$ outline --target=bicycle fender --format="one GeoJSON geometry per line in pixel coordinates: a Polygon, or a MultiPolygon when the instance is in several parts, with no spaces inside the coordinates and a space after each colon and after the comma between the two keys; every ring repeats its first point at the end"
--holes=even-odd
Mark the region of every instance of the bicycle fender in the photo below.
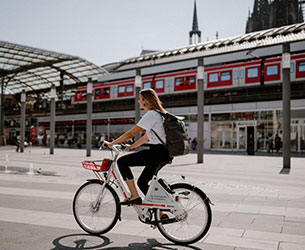
{"type": "Polygon", "coordinates": [[[214,205],[211,201],[210,199],[205,192],[196,186],[190,183],[182,182],[184,183],[175,183],[170,185],[171,188],[178,187],[179,187],[180,184],[182,184],[186,185],[190,187],[190,189],[195,190],[201,193],[202,193],[203,196],[205,200],[209,200],[207,201],[212,205],[214,205]]]}
{"type": "Polygon", "coordinates": [[[101,182],[97,179],[87,179],[87,182],[94,183],[99,183],[101,182]]]}

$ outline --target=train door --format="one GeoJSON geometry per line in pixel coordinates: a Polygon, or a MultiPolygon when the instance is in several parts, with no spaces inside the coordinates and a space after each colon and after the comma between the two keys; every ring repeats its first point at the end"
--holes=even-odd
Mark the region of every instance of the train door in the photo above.
{"type": "Polygon", "coordinates": [[[238,68],[234,68],[233,73],[233,85],[232,83],[233,87],[238,87],[239,85],[239,70],[238,68]]]}
{"type": "Polygon", "coordinates": [[[111,89],[111,99],[116,99],[117,97],[117,86],[112,86],[111,89]]]}
{"type": "Polygon", "coordinates": [[[237,125],[237,134],[236,132],[237,139],[236,137],[237,145],[237,150],[242,151],[247,151],[248,143],[250,136],[252,135],[254,139],[254,149],[256,149],[256,121],[246,121],[242,122],[238,122],[237,125]]]}

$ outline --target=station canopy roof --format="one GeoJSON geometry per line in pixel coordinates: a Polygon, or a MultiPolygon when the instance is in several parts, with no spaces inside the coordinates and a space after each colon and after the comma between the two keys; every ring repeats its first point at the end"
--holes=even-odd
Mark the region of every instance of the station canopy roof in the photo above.
{"type": "Polygon", "coordinates": [[[35,48],[7,42],[0,41],[0,84],[4,85],[4,91],[14,95],[20,93],[24,88],[26,92],[42,93],[43,91],[47,96],[52,84],[59,87],[61,79],[63,79],[63,84],[66,88],[67,85],[84,84],[87,82],[89,77],[91,77],[93,81],[98,79],[98,77],[108,73],[106,70],[86,60],[79,57],[35,48]]]}
{"type": "Polygon", "coordinates": [[[142,55],[125,60],[117,70],[120,71],[162,64],[178,61],[193,59],[201,57],[205,57],[234,52],[259,48],[280,45],[284,43],[296,42],[305,40],[305,22],[296,24],[249,33],[233,37],[211,41],[204,42],[175,49],[165,51],[161,51],[142,55]]]}

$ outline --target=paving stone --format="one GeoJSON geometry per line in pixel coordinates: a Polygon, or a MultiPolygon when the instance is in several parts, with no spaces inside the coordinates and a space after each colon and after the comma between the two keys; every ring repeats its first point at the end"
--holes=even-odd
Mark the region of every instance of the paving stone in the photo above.
{"type": "Polygon", "coordinates": [[[259,240],[242,238],[225,236],[210,235],[205,239],[204,243],[214,244],[221,243],[222,245],[240,247],[247,248],[251,248],[264,250],[268,250],[272,249],[276,250],[278,245],[278,241],[264,240],[259,240]]]}
{"type": "Polygon", "coordinates": [[[292,234],[301,235],[305,235],[305,223],[291,222],[284,222],[283,228],[282,232],[286,234],[292,234]]]}
{"type": "Polygon", "coordinates": [[[305,246],[305,235],[286,234],[284,233],[275,233],[262,231],[246,230],[243,236],[244,238],[261,239],[272,240],[276,240],[280,242],[286,242],[300,244],[304,244],[305,246]]]}
{"type": "Polygon", "coordinates": [[[304,244],[295,244],[283,242],[284,243],[280,243],[279,248],[279,250],[304,250],[304,244]]]}
{"type": "Polygon", "coordinates": [[[285,216],[284,219],[284,221],[291,222],[301,222],[305,223],[305,218],[303,217],[296,217],[298,216],[293,217],[289,216],[285,216]]]}

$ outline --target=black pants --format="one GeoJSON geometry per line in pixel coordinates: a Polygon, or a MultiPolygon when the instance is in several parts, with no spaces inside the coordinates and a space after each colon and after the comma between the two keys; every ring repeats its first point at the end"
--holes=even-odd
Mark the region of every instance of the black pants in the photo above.
{"type": "Polygon", "coordinates": [[[126,155],[118,159],[118,167],[122,176],[124,180],[129,180],[134,179],[133,175],[129,167],[136,166],[145,166],[145,167],[139,178],[137,183],[142,192],[146,194],[148,190],[148,183],[157,172],[173,158],[169,157],[167,149],[161,144],[155,145],[150,145],[150,149],[144,150],[126,155]]]}

